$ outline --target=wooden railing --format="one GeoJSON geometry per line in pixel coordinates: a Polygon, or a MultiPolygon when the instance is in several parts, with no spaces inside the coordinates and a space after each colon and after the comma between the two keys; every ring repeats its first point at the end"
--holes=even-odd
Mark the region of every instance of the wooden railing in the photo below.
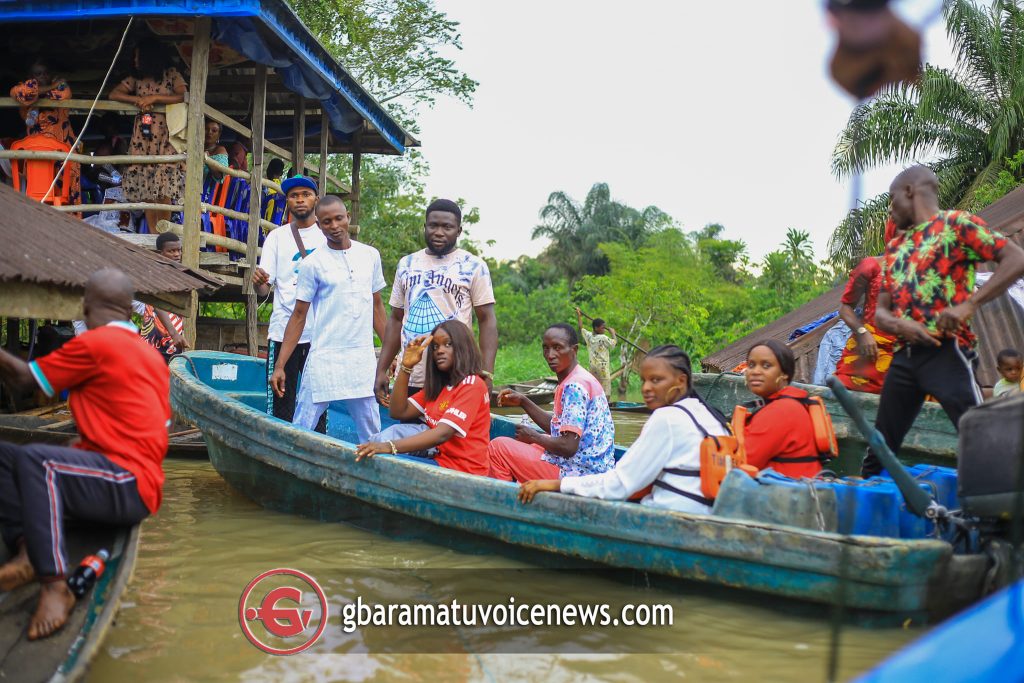
{"type": "MultiPolygon", "coordinates": [[[[202,109],[205,116],[247,138],[252,138],[252,129],[205,103],[202,109]]],[[[92,107],[94,101],[84,99],[51,100],[35,105],[40,108],[53,109],[59,108],[86,111],[92,107]]],[[[107,100],[100,100],[95,103],[95,109],[99,111],[111,111],[136,115],[140,110],[131,104],[107,100]]],[[[265,150],[291,164],[295,163],[292,152],[272,142],[264,140],[265,150]]],[[[350,191],[350,187],[338,178],[330,174],[326,174],[327,182],[341,193],[347,195],[350,191]]],[[[11,97],[0,97],[0,108],[17,108],[23,105],[11,97]]],[[[306,172],[319,177],[320,169],[303,157],[303,167],[306,172]]],[[[162,114],[165,110],[165,105],[154,105],[152,111],[162,114]]],[[[78,162],[82,163],[97,163],[95,162],[78,162]]],[[[264,185],[268,182],[265,178],[264,185]]]]}

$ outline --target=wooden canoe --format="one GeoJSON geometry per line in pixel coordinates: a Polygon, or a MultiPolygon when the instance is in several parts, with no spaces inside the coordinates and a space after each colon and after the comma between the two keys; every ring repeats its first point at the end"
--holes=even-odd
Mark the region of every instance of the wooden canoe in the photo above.
{"type": "MultiPolygon", "coordinates": [[[[64,405],[43,415],[19,413],[11,414],[0,414],[0,440],[18,444],[37,443],[64,444],[76,436],[76,428],[68,408],[64,405]]],[[[207,459],[206,448],[200,430],[183,425],[175,425],[169,439],[167,457],[194,459],[207,459]]]]}
{"type": "MultiPolygon", "coordinates": [[[[262,412],[266,369],[259,360],[212,352],[192,352],[187,359],[172,360],[171,404],[178,417],[202,428],[213,465],[229,484],[263,506],[322,519],[339,519],[338,510],[354,505],[372,505],[452,529],[562,556],[570,567],[574,558],[819,603],[833,603],[842,588],[847,607],[900,617],[944,614],[978,597],[988,563],[985,557],[954,555],[950,544],[937,540],[904,540],[813,531],[782,525],[676,512],[633,504],[546,493],[527,506],[516,501],[518,486],[384,455],[356,464],[350,443],[297,428],[262,412]]],[[[513,434],[516,421],[493,415],[492,436],[513,434]]]]}
{"type": "Polygon", "coordinates": [[[557,379],[552,377],[530,380],[519,383],[509,384],[494,388],[491,393],[491,407],[497,407],[497,397],[500,391],[507,388],[518,392],[530,398],[535,404],[544,405],[552,403],[554,399],[554,393],[557,386],[557,379]]]}
{"type": "MultiPolygon", "coordinates": [[[[113,621],[134,569],[139,541],[139,526],[128,528],[69,524],[66,529],[69,562],[76,566],[87,556],[105,548],[112,552],[105,571],[85,597],[76,604],[66,625],[54,635],[37,641],[28,641],[26,637],[28,622],[37,605],[39,586],[34,582],[9,593],[0,593],[0,680],[33,683],[48,681],[78,681],[83,679],[89,664],[97,652],[113,621]]],[[[0,560],[7,561],[7,552],[0,543],[0,560]]]]}

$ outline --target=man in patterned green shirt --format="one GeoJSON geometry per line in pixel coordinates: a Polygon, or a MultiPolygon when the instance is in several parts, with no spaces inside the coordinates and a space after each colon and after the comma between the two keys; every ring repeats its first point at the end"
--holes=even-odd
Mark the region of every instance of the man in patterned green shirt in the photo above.
{"type": "Polygon", "coordinates": [[[600,383],[610,401],[611,389],[610,350],[616,346],[616,333],[614,329],[606,326],[605,321],[599,318],[593,319],[592,325],[593,333],[584,328],[580,309],[576,308],[578,327],[588,348],[589,362],[589,370],[600,383]],[[610,337],[606,331],[611,333],[610,337]]]}
{"type": "MultiPolygon", "coordinates": [[[[892,450],[897,453],[929,393],[938,400],[955,426],[967,410],[981,402],[981,395],[974,377],[976,339],[968,322],[979,306],[997,297],[1024,274],[1024,250],[988,228],[982,219],[961,211],[939,211],[938,179],[927,166],[914,166],[900,173],[890,185],[890,217],[896,225],[898,235],[887,244],[882,288],[877,301],[876,321],[879,328],[897,337],[896,349],[881,392],[876,426],[892,450]],[[975,265],[991,261],[999,264],[987,283],[975,291],[975,265]]],[[[863,477],[879,474],[883,466],[869,449],[862,466],[863,477]]]]}

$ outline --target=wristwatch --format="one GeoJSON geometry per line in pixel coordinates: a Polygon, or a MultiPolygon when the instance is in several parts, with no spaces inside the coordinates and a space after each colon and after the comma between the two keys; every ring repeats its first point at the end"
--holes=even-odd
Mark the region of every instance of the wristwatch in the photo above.
{"type": "Polygon", "coordinates": [[[868,329],[864,326],[863,325],[859,327],[858,327],[856,331],[857,334],[860,335],[867,333],[868,333],[868,329]]]}

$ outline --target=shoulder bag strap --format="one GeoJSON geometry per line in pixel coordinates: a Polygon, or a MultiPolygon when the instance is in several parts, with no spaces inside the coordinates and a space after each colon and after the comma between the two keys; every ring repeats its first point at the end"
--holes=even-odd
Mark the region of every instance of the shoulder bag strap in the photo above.
{"type": "Polygon", "coordinates": [[[291,231],[292,235],[299,250],[301,258],[305,258],[308,254],[298,230],[293,223],[289,224],[291,231]]]}

